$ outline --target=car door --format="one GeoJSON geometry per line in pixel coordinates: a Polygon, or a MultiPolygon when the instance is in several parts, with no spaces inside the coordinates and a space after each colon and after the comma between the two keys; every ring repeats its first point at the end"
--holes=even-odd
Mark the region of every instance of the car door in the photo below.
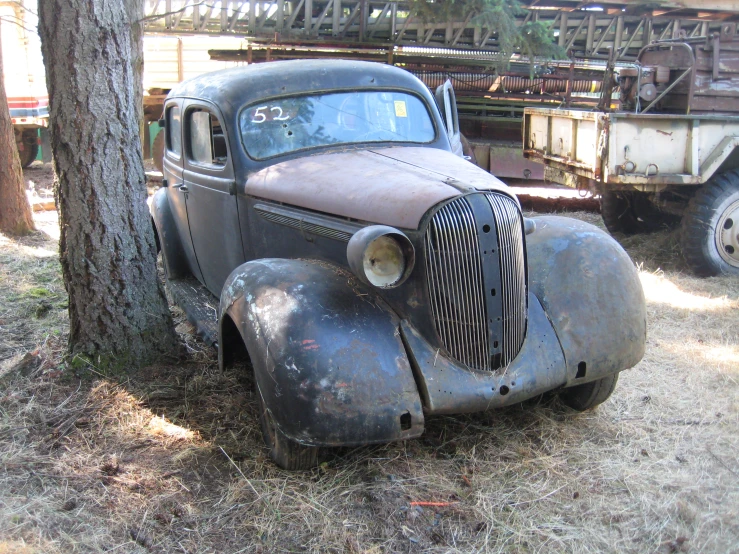
{"type": "Polygon", "coordinates": [[[186,203],[187,197],[187,187],[183,188],[184,183],[183,168],[183,160],[182,111],[181,100],[175,100],[165,105],[165,145],[163,159],[163,184],[168,187],[167,196],[176,224],[177,230],[190,272],[197,278],[202,281],[202,275],[196,258],[189,227],[186,203]]]}
{"type": "Polygon", "coordinates": [[[446,126],[447,133],[453,153],[461,157],[463,156],[463,148],[461,138],[455,94],[451,83],[448,79],[444,84],[438,87],[435,92],[435,95],[441,114],[446,126]]]}
{"type": "Polygon", "coordinates": [[[240,228],[233,168],[228,141],[221,114],[212,106],[203,102],[189,101],[185,108],[184,131],[185,144],[184,185],[187,189],[187,210],[191,236],[204,284],[214,295],[219,295],[224,282],[232,270],[245,261],[240,228]]]}

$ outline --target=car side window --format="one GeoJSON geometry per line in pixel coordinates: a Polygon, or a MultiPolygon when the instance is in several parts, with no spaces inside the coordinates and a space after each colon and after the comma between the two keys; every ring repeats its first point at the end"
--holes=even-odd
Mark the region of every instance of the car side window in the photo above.
{"type": "Polygon", "coordinates": [[[217,117],[208,111],[200,109],[194,109],[188,112],[188,151],[190,159],[197,163],[221,167],[225,166],[228,159],[226,141],[223,129],[217,117]]]}
{"type": "Polygon", "coordinates": [[[167,150],[177,157],[181,155],[182,150],[181,137],[181,118],[179,106],[174,106],[167,108],[166,115],[166,124],[165,128],[166,134],[166,142],[167,150]]]}

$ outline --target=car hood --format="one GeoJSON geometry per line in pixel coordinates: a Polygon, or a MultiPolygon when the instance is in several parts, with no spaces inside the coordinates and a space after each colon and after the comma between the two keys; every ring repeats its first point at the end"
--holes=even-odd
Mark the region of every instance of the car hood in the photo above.
{"type": "Polygon", "coordinates": [[[289,160],[266,168],[249,176],[245,188],[245,194],[330,214],[359,220],[409,229],[417,229],[424,214],[437,203],[470,191],[503,191],[513,197],[501,181],[475,165],[449,152],[433,148],[415,147],[393,147],[326,153],[289,160]]]}

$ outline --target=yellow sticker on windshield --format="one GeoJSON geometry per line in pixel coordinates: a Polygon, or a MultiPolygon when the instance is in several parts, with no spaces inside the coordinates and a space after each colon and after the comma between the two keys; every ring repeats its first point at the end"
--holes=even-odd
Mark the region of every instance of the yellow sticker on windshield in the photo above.
{"type": "Polygon", "coordinates": [[[404,118],[408,116],[407,115],[406,102],[401,100],[399,101],[394,101],[395,113],[396,117],[400,117],[404,118]]]}

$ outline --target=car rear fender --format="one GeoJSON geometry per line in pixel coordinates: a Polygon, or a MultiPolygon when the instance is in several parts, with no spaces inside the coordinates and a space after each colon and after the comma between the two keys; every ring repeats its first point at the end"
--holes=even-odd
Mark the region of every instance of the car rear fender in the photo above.
{"type": "Polygon", "coordinates": [[[400,321],[388,306],[350,273],[329,263],[308,260],[262,259],[245,263],[233,271],[225,283],[220,300],[219,360],[222,366],[227,342],[223,337],[226,318],[230,318],[238,329],[251,359],[256,380],[266,405],[280,429],[289,438],[305,445],[332,446],[385,442],[419,436],[423,432],[424,422],[421,400],[399,331],[400,321]]]}
{"type": "Polygon", "coordinates": [[[166,276],[171,279],[183,277],[189,274],[184,253],[172,212],[166,194],[166,188],[161,188],[153,195],[150,206],[150,212],[154,225],[162,255],[166,276]]]}
{"type": "Polygon", "coordinates": [[[564,354],[567,370],[567,386],[579,385],[632,367],[640,361],[645,351],[646,335],[646,312],[645,299],[637,270],[628,255],[614,239],[593,225],[563,217],[546,216],[535,218],[536,230],[527,236],[527,246],[530,289],[540,301],[555,330],[564,354]]]}

